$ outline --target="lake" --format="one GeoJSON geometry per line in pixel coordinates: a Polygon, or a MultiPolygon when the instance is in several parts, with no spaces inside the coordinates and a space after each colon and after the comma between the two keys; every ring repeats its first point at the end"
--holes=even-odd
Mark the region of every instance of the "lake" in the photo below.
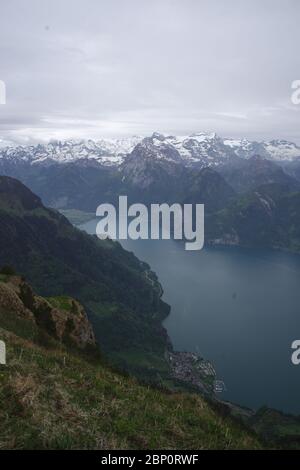
{"type": "MultiPolygon", "coordinates": [[[[224,380],[227,391],[221,394],[221,398],[256,409],[265,405],[296,414],[300,414],[300,365],[296,366],[291,363],[291,344],[296,339],[300,339],[300,256],[272,251],[261,251],[227,247],[207,248],[201,251],[188,252],[184,250],[184,244],[170,240],[122,240],[121,244],[126,249],[134,252],[137,257],[147,262],[156,273],[164,289],[163,299],[171,305],[171,313],[164,323],[175,349],[196,352],[213,363],[219,379],[224,380]]],[[[95,235],[97,219],[83,224],[80,228],[95,235]]]]}

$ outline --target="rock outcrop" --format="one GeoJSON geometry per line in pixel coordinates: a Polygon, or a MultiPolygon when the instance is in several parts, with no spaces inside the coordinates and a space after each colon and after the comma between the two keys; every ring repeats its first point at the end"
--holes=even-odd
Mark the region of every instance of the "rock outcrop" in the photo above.
{"type": "Polygon", "coordinates": [[[0,283],[0,311],[13,314],[31,321],[48,334],[60,342],[70,342],[79,348],[83,349],[89,345],[95,345],[96,343],[92,327],[88,319],[85,311],[82,305],[74,299],[70,297],[62,297],[44,298],[36,295],[30,285],[26,282],[20,276],[5,276],[0,283]]]}

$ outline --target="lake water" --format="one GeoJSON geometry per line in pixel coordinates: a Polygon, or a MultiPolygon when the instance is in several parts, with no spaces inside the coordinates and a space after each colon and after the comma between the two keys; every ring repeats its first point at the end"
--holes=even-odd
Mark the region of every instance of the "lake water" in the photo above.
{"type": "MultiPolygon", "coordinates": [[[[164,322],[175,349],[196,352],[213,363],[216,369],[218,378],[224,380],[228,390],[220,395],[225,399],[254,408],[266,405],[288,412],[300,414],[300,366],[294,366],[291,362],[291,344],[296,339],[300,339],[300,256],[270,251],[258,251],[235,248],[210,248],[195,252],[184,251],[184,244],[172,240],[144,241],[123,240],[122,246],[150,265],[157,274],[164,290],[163,299],[171,305],[171,314],[164,322]]],[[[93,220],[81,226],[86,232],[94,234],[97,221],[93,220]]]]}

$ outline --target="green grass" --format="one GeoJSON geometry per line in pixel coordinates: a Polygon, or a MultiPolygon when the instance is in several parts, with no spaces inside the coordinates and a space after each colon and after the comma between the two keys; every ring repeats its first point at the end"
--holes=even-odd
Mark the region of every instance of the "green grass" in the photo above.
{"type": "Polygon", "coordinates": [[[139,384],[136,379],[124,376],[114,371],[104,364],[86,359],[75,353],[71,353],[61,345],[50,348],[39,347],[26,333],[26,339],[0,327],[0,338],[6,340],[7,350],[7,366],[0,368],[0,449],[137,449],[141,448],[152,449],[257,449],[261,447],[258,439],[229,417],[225,417],[214,411],[211,407],[200,395],[168,392],[139,384]]]}
{"type": "Polygon", "coordinates": [[[262,437],[268,441],[273,440],[271,441],[275,442],[277,447],[281,447],[287,449],[300,449],[300,416],[285,415],[275,410],[264,407],[262,407],[251,420],[251,425],[256,432],[259,432],[262,437]]]}
{"type": "Polygon", "coordinates": [[[46,298],[51,305],[55,308],[63,310],[70,312],[72,310],[73,300],[73,299],[67,296],[57,296],[55,297],[46,297],[46,298]]]}

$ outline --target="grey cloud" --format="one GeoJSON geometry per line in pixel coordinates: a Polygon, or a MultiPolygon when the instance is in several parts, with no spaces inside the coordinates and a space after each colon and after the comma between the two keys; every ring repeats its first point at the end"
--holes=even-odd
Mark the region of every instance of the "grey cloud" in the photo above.
{"type": "Polygon", "coordinates": [[[299,18],[300,4],[298,0],[194,0],[153,0],[149,2],[137,0],[37,0],[1,0],[0,31],[0,78],[7,84],[7,104],[0,107],[0,138],[21,141],[38,141],[53,138],[116,136],[134,134],[147,134],[155,130],[175,134],[204,130],[213,130],[224,136],[258,138],[287,138],[300,142],[299,130],[300,108],[291,104],[291,82],[300,78],[300,56],[297,49],[300,42],[299,18]]]}

